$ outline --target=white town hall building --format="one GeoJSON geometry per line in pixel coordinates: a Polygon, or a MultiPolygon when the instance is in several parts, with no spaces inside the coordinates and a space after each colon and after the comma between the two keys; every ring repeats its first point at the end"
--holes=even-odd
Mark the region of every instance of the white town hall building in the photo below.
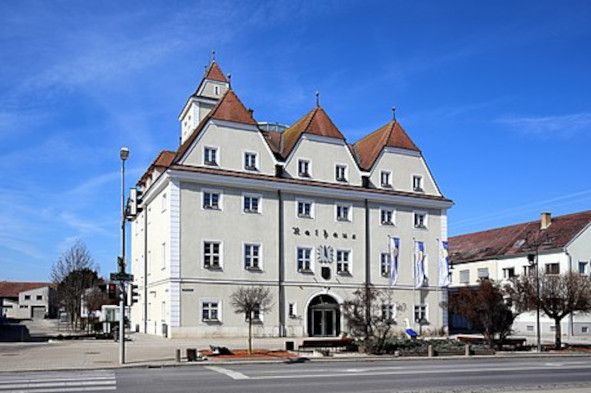
{"type": "Polygon", "coordinates": [[[230,303],[230,295],[237,287],[259,285],[271,288],[273,299],[272,309],[258,317],[255,334],[261,336],[336,336],[347,329],[338,305],[352,296],[355,290],[369,285],[379,288],[391,288],[393,303],[383,307],[384,312],[392,313],[400,329],[409,324],[418,330],[417,320],[422,320],[425,328],[434,331],[447,327],[447,311],[442,305],[447,295],[445,284],[439,285],[439,259],[447,239],[447,211],[453,203],[441,193],[420,151],[395,119],[351,145],[319,104],[290,126],[257,122],[232,89],[227,78],[216,62],[212,61],[195,93],[190,96],[180,114],[181,144],[175,151],[162,151],[137,183],[143,192],[143,209],[132,222],[131,239],[132,273],[140,294],[138,302],[132,306],[132,327],[146,333],[176,337],[237,336],[246,335],[248,326],[244,315],[235,314],[230,303]],[[398,278],[391,283],[390,270],[393,255],[398,267],[398,278]],[[415,273],[418,257],[422,266],[419,273],[415,273]],[[397,253],[392,252],[391,244],[397,244],[397,253]]]}

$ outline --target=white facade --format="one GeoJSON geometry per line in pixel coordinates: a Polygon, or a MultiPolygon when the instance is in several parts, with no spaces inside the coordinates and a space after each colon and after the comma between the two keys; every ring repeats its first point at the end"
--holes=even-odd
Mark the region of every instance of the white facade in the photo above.
{"type": "MultiPolygon", "coordinates": [[[[517,276],[528,272],[531,268],[526,254],[492,258],[487,259],[453,264],[450,289],[460,288],[467,286],[478,286],[480,278],[488,278],[503,285],[513,275],[517,276]]],[[[538,256],[538,263],[540,271],[550,274],[564,273],[569,271],[576,272],[589,276],[591,263],[591,222],[585,226],[562,247],[540,252],[538,256]]],[[[566,317],[562,322],[562,331],[564,335],[591,335],[591,315],[576,315],[572,317],[566,317]]],[[[513,326],[514,334],[523,335],[535,335],[536,314],[532,311],[518,315],[513,326]]],[[[542,313],[541,320],[541,334],[554,334],[554,321],[542,313]]]]}
{"type": "Polygon", "coordinates": [[[446,289],[438,286],[440,242],[447,240],[447,209],[453,204],[441,195],[420,153],[385,148],[370,172],[361,170],[350,147],[342,140],[303,133],[288,157],[279,158],[256,125],[212,117],[205,113],[192,138],[181,123],[182,139],[191,146],[181,147],[172,165],[152,171],[144,182],[143,211],[132,221],[132,271],[141,297],[132,309],[132,327],[143,332],[171,337],[194,336],[239,336],[248,334],[245,316],[234,313],[229,296],[239,286],[263,285],[271,289],[273,296],[272,309],[262,315],[254,333],[260,336],[334,336],[347,329],[337,307],[357,289],[370,285],[380,288],[390,288],[388,278],[381,271],[381,255],[388,252],[388,236],[400,238],[400,278],[392,289],[398,310],[397,323],[403,329],[407,319],[416,329],[415,310],[424,310],[428,325],[422,328],[437,331],[447,326],[447,312],[440,305],[447,295],[446,289]],[[413,281],[414,241],[425,243],[425,285],[416,289],[413,281]],[[391,189],[363,186],[362,176],[371,179],[386,168],[393,173],[391,189]],[[424,183],[424,192],[413,192],[412,181],[418,173],[424,183]],[[299,172],[299,160],[309,161],[309,177],[303,178],[299,172]],[[335,180],[336,165],[345,166],[345,179],[335,180]],[[392,223],[382,224],[382,210],[392,211],[392,223]],[[415,214],[424,216],[424,227],[415,227],[415,214]],[[254,162],[254,167],[245,166],[245,162],[254,162]]]}

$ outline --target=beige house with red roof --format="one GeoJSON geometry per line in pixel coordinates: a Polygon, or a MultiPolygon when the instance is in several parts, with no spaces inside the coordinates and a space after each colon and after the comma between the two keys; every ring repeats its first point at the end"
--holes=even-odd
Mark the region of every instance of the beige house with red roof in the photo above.
{"type": "Polygon", "coordinates": [[[246,316],[234,314],[229,297],[238,286],[262,285],[271,288],[273,305],[269,312],[257,316],[256,334],[262,336],[336,336],[347,330],[338,306],[357,289],[370,285],[393,290],[392,304],[383,304],[382,311],[392,314],[401,329],[409,325],[418,329],[417,319],[433,331],[445,328],[447,313],[440,305],[446,296],[446,287],[438,285],[440,242],[447,240],[447,210],[453,205],[440,191],[420,151],[397,121],[393,120],[351,145],[319,104],[290,126],[257,121],[236,94],[217,62],[212,61],[194,94],[189,97],[179,116],[181,127],[180,146],[174,151],[162,151],[137,183],[143,191],[143,209],[132,222],[131,269],[141,297],[132,309],[132,325],[145,333],[172,336],[238,336],[247,334],[246,316]],[[421,276],[418,282],[414,271],[418,242],[421,246],[421,276]],[[393,254],[399,267],[397,281],[389,278],[393,254]],[[391,253],[390,238],[398,239],[398,254],[391,253]]]}
{"type": "Polygon", "coordinates": [[[0,317],[19,319],[41,319],[55,315],[56,311],[56,306],[55,291],[51,283],[41,282],[14,282],[0,281],[0,317]]]}
{"type": "MultiPolygon", "coordinates": [[[[542,213],[539,221],[534,221],[451,237],[449,241],[449,254],[452,267],[451,289],[467,286],[476,286],[481,278],[488,278],[502,283],[514,276],[528,273],[531,268],[527,258],[527,254],[535,254],[537,249],[539,267],[546,274],[556,274],[572,271],[588,276],[591,271],[591,210],[577,213],[554,217],[549,213],[542,213]]],[[[574,318],[564,318],[562,331],[566,335],[591,335],[591,316],[575,315],[574,318]]],[[[532,312],[519,315],[513,327],[516,334],[531,335],[535,334],[535,316],[532,312]]],[[[544,316],[541,328],[542,334],[554,334],[554,322],[544,316]]]]}

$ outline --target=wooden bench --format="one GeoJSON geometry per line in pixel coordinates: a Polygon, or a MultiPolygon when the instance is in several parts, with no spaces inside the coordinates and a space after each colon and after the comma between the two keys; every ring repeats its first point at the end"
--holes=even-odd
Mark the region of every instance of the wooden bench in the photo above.
{"type": "Polygon", "coordinates": [[[298,347],[299,351],[314,350],[336,351],[345,350],[349,349],[354,342],[353,338],[339,338],[337,339],[321,339],[316,340],[312,339],[308,340],[304,340],[300,346],[298,347]]]}
{"type": "MultiPolygon", "coordinates": [[[[519,348],[523,347],[527,340],[524,338],[506,338],[503,342],[503,346],[506,346],[514,348],[519,348]]],[[[469,344],[487,344],[483,337],[463,336],[457,336],[457,340],[464,343],[469,344]]],[[[499,340],[495,340],[495,345],[499,345],[499,340]]]]}

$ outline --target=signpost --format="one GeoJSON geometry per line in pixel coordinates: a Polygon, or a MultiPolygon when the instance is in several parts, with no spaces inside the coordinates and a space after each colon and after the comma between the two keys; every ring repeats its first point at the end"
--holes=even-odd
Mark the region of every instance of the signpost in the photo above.
{"type": "Polygon", "coordinates": [[[111,281],[128,282],[133,281],[134,278],[132,274],[127,273],[123,272],[118,272],[114,273],[110,273],[110,279],[111,281]]]}

